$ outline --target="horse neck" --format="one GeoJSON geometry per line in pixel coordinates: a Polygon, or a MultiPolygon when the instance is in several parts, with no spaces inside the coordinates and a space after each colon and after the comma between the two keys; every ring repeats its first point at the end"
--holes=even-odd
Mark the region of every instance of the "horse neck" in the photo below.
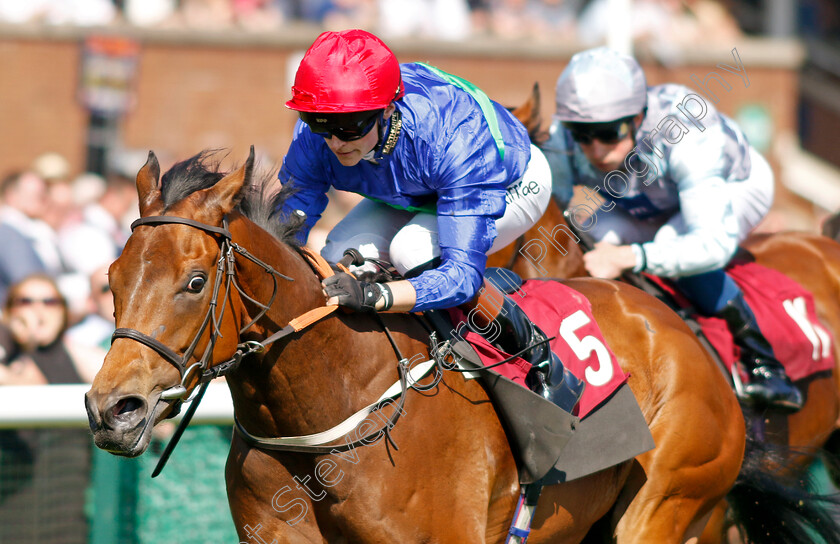
{"type": "MultiPolygon", "coordinates": [[[[381,338],[364,340],[347,322],[363,321],[370,329],[370,319],[366,316],[329,316],[303,330],[273,344],[261,356],[246,358],[238,370],[228,377],[237,417],[251,432],[268,436],[306,434],[330,427],[355,411],[355,394],[382,373],[395,368],[395,364],[387,365],[385,359],[395,362],[393,352],[381,338]],[[360,350],[369,353],[363,356],[356,355],[360,350]]],[[[293,319],[317,307],[323,306],[325,301],[319,278],[296,249],[279,241],[249,221],[232,221],[231,228],[234,240],[262,261],[295,281],[278,279],[278,290],[271,308],[256,324],[243,334],[243,339],[261,340],[282,329],[293,319]]],[[[273,283],[263,268],[244,262],[236,267],[240,286],[250,297],[265,303],[271,299],[273,283]]],[[[240,306],[242,325],[247,324],[258,312],[255,306],[243,301],[240,306]]]]}
{"type": "Polygon", "coordinates": [[[583,255],[584,249],[565,217],[560,203],[552,196],[547,209],[536,225],[525,236],[526,240],[520,253],[525,251],[526,259],[520,259],[514,270],[526,278],[537,278],[543,275],[552,278],[562,278],[585,277],[589,275],[584,265],[583,255]],[[545,252],[538,263],[542,269],[538,271],[529,257],[538,248],[542,248],[545,252]],[[531,247],[532,242],[535,246],[531,247]]]}

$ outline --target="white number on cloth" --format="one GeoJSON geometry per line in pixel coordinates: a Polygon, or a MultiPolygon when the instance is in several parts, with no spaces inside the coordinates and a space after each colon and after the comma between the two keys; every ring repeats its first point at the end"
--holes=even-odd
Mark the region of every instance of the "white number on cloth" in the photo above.
{"type": "Polygon", "coordinates": [[[594,386],[601,386],[609,382],[613,376],[613,368],[608,350],[600,340],[591,335],[587,335],[580,339],[575,334],[577,330],[591,322],[589,316],[579,309],[562,320],[559,330],[560,335],[572,349],[576,357],[582,361],[587,360],[595,351],[598,361],[598,367],[596,371],[591,365],[587,366],[584,373],[586,381],[594,386]]]}
{"type": "Polygon", "coordinates": [[[829,356],[831,347],[831,339],[828,333],[819,325],[811,322],[808,318],[806,303],[804,297],[797,297],[796,299],[783,300],[783,307],[787,313],[800,328],[812,345],[812,359],[816,361],[820,359],[820,357],[825,358],[829,356]]]}

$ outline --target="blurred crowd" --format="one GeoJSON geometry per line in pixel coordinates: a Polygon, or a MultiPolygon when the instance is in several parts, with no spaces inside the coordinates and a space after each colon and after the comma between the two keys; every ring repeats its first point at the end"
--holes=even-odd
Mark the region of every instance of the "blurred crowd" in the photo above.
{"type": "Polygon", "coordinates": [[[137,196],[132,173],[115,171],[106,177],[88,173],[72,176],[65,157],[55,153],[45,153],[25,168],[0,174],[0,237],[5,242],[0,257],[0,384],[82,383],[91,381],[102,363],[114,329],[113,304],[107,273],[109,265],[118,256],[130,233],[128,226],[138,213],[137,196]]]}
{"type": "MultiPolygon", "coordinates": [[[[608,32],[610,0],[26,0],[0,0],[0,22],[90,26],[121,25],[155,28],[192,28],[210,31],[231,28],[270,32],[292,23],[313,24],[325,29],[364,28],[386,38],[413,36],[417,37],[460,40],[479,35],[489,35],[512,39],[589,42],[596,43],[603,40],[608,32]]],[[[683,43],[699,40],[725,39],[739,34],[738,26],[731,14],[730,3],[738,0],[634,0],[635,11],[632,17],[632,32],[638,41],[652,41],[656,43],[683,43]]]]}
{"type": "MultiPolygon", "coordinates": [[[[68,161],[61,154],[45,152],[24,168],[0,174],[0,235],[4,251],[0,252],[0,385],[32,385],[91,382],[101,366],[108,349],[114,329],[114,304],[108,277],[109,266],[119,256],[130,234],[130,225],[139,215],[135,176],[147,158],[144,152],[119,151],[110,161],[113,165],[105,177],[88,172],[72,175],[68,161]]],[[[320,250],[328,232],[362,197],[334,190],[322,220],[312,232],[308,244],[316,251],[320,250]]]]}

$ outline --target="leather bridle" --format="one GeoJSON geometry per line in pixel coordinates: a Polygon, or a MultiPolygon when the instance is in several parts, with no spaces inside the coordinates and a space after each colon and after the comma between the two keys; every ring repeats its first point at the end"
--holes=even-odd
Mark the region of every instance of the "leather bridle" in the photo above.
{"type": "Polygon", "coordinates": [[[152,216],[139,218],[131,224],[132,231],[141,225],[183,224],[219,237],[220,249],[211,301],[202,323],[188,347],[181,355],[152,336],[132,328],[117,328],[112,335],[112,342],[119,338],[127,338],[138,342],[155,351],[179,371],[180,383],[161,392],[160,400],[183,400],[187,392],[187,381],[194,372],[199,372],[196,385],[204,384],[237,368],[243,357],[248,354],[263,351],[267,342],[246,341],[239,344],[232,358],[217,365],[210,366],[216,340],[222,336],[219,327],[227,305],[227,296],[222,302],[217,314],[219,292],[224,277],[225,292],[229,294],[231,285],[245,298],[260,307],[260,312],[239,331],[240,335],[260,319],[270,308],[276,297],[278,289],[277,278],[293,281],[293,279],[276,271],[269,265],[256,258],[245,249],[232,241],[232,236],[227,227],[227,218],[223,219],[222,227],[211,226],[194,220],[175,216],[152,216]],[[270,275],[273,281],[273,292],[267,304],[263,304],[249,297],[236,282],[236,253],[261,267],[270,275]],[[211,331],[210,338],[201,357],[194,359],[194,352],[209,325],[211,331]]]}

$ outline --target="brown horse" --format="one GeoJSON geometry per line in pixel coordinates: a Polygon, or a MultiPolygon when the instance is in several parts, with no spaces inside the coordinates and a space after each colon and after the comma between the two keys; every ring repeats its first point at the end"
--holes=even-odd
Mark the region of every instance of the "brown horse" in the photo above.
{"type": "MultiPolygon", "coordinates": [[[[293,242],[292,233],[266,210],[276,210],[278,202],[252,198],[252,153],[245,165],[228,176],[209,170],[202,154],[173,167],[161,180],[153,153],[136,178],[142,218],[109,274],[119,332],[85,400],[96,445],[118,455],[138,456],[148,447],[152,428],[172,411],[181,383],[190,393],[208,369],[227,367],[237,351],[284,329],[290,333],[261,352],[249,353],[227,376],[237,420],[250,433],[263,437],[309,435],[332,427],[373,402],[399,378],[394,351],[429,359],[428,334],[410,314],[384,314],[394,346],[372,316],[335,312],[298,332],[286,327],[297,317],[325,304],[319,279],[293,242]]],[[[499,543],[505,540],[519,491],[516,465],[501,424],[481,385],[447,373],[441,382],[426,392],[407,391],[399,420],[385,439],[373,440],[340,455],[268,451],[250,446],[235,432],[226,471],[230,507],[242,542],[396,542],[499,543]]],[[[742,468],[745,428],[736,400],[717,367],[681,319],[658,300],[630,286],[614,281],[579,279],[567,283],[591,300],[593,313],[622,368],[650,426],[657,448],[627,462],[580,479],[544,488],[528,542],[580,542],[679,543],[699,537],[712,510],[732,488],[742,468]]],[[[755,515],[781,516],[771,509],[755,515]]]]}
{"type": "MultiPolygon", "coordinates": [[[[740,256],[776,270],[795,280],[814,295],[818,316],[834,338],[833,353],[838,367],[832,375],[821,374],[804,380],[797,384],[805,395],[806,403],[800,412],[788,415],[772,413],[747,414],[762,423],[764,437],[770,442],[787,446],[795,454],[788,457],[786,467],[794,474],[803,472],[822,450],[840,457],[840,348],[836,340],[840,335],[840,244],[828,237],[805,233],[786,232],[774,234],[754,234],[742,243],[740,256]]],[[[583,248],[567,221],[559,203],[552,199],[549,209],[539,222],[517,242],[488,258],[488,266],[502,266],[510,268],[525,278],[551,277],[556,278],[587,277],[588,273],[583,265],[583,248]]],[[[527,102],[515,110],[535,141],[543,139],[540,125],[538,89],[535,89],[527,102]]],[[[720,505],[701,542],[719,542],[724,519],[725,505],[720,505]]],[[[828,464],[835,484],[840,485],[840,471],[832,458],[828,464]]]]}

